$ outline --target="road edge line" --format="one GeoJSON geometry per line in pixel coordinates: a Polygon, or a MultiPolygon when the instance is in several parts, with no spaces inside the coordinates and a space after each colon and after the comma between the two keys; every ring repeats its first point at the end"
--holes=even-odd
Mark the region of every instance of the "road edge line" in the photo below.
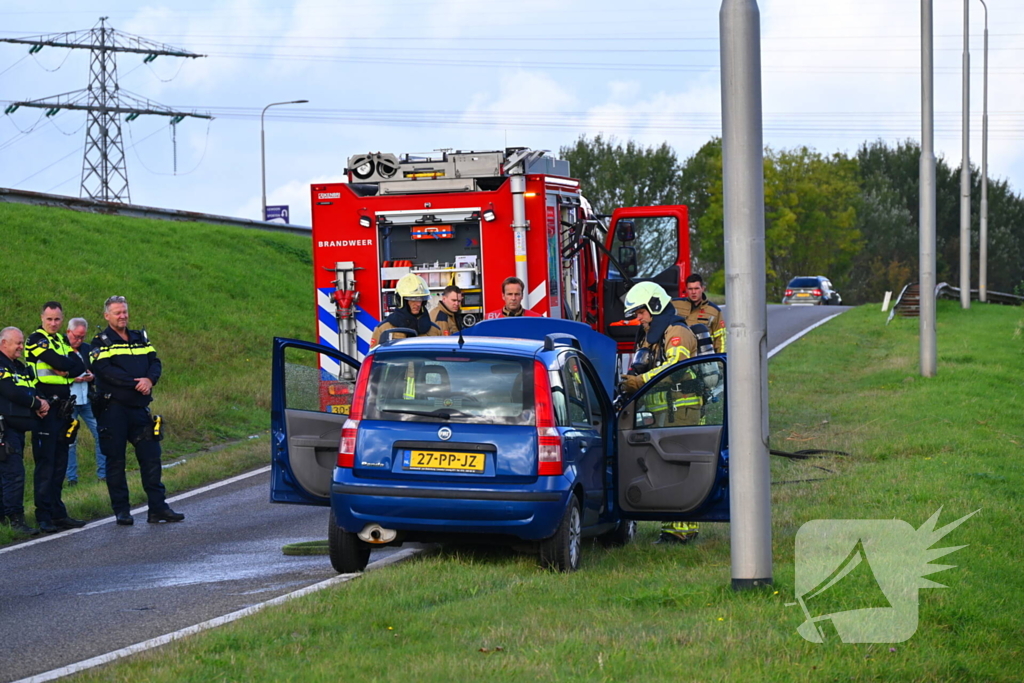
{"type": "MultiPolygon", "coordinates": [[[[337,576],[255,605],[170,633],[65,666],[18,680],[12,683],[42,683],[64,677],[132,655],[137,654],[234,621],[258,612],[267,607],[274,606],[358,578],[362,573],[350,573],[337,576]]],[[[408,548],[371,563],[367,567],[367,571],[379,569],[408,559],[418,554],[424,553],[429,548],[408,548]]]]}
{"type": "Polygon", "coordinates": [[[846,311],[840,311],[826,318],[803,330],[799,333],[791,337],[767,353],[767,359],[771,358],[786,347],[804,336],[811,331],[845,312],[846,311]]]}
{"type": "MultiPolygon", "coordinates": [[[[80,528],[67,530],[54,534],[46,535],[30,540],[0,548],[0,555],[19,549],[25,548],[84,531],[102,525],[115,522],[115,517],[111,516],[89,522],[86,526],[80,528]]],[[[270,471],[272,466],[268,465],[242,474],[167,498],[165,502],[170,503],[185,499],[250,477],[265,473],[270,471]]],[[[130,511],[134,515],[148,511],[148,505],[144,505],[130,511]]]]}

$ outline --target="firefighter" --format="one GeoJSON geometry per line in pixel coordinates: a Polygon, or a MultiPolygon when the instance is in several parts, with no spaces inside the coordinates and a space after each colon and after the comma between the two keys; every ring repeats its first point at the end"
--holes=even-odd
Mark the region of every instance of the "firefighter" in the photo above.
{"type": "MultiPolygon", "coordinates": [[[[670,366],[695,356],[697,352],[697,340],[682,318],[678,316],[670,298],[663,288],[653,282],[642,282],[633,286],[626,295],[624,312],[626,319],[637,318],[641,326],[631,368],[627,375],[623,375],[620,390],[627,396],[636,393],[641,387],[670,366]]],[[[660,426],[696,425],[700,423],[702,398],[695,394],[674,391],[666,387],[666,391],[652,390],[646,397],[646,406],[656,417],[660,426]]],[[[697,524],[685,522],[664,522],[659,542],[686,543],[695,538],[699,532],[697,524]]]]}
{"type": "Polygon", "coordinates": [[[55,533],[61,530],[84,527],[85,522],[68,516],[61,494],[68,463],[69,444],[74,441],[77,422],[73,418],[75,401],[70,388],[75,379],[85,371],[84,363],[73,351],[66,337],[60,330],[63,320],[63,309],[59,302],[51,301],[44,304],[41,313],[41,326],[27,338],[25,353],[37,379],[36,394],[49,403],[50,409],[33,432],[34,490],[37,523],[43,533],[55,533]]]}
{"type": "Polygon", "coordinates": [[[705,325],[708,331],[715,353],[726,353],[726,327],[721,310],[717,305],[709,301],[706,296],[706,284],[700,274],[694,273],[686,278],[686,288],[687,298],[674,298],[672,302],[679,316],[684,318],[691,329],[698,325],[705,325]]]}
{"type": "Polygon", "coordinates": [[[148,500],[147,522],[152,524],[182,522],[186,516],[170,508],[165,499],[165,488],[161,480],[161,442],[163,435],[162,418],[149,412],[153,389],[162,377],[162,364],[145,331],[128,329],[128,304],[124,296],[111,296],[104,302],[104,317],[108,325],[92,342],[92,368],[96,378],[97,395],[93,402],[103,451],[107,457],[107,488],[117,525],[128,526],[135,524],[130,509],[130,495],[126,475],[126,449],[130,442],[134,448],[142,484],[148,500]]]}
{"type": "Polygon", "coordinates": [[[24,335],[18,328],[8,327],[0,331],[0,522],[5,521],[17,535],[34,536],[39,534],[39,530],[28,526],[25,521],[23,504],[25,472],[23,454],[26,431],[34,429],[37,422],[36,418],[45,416],[49,409],[49,403],[35,395],[36,380],[33,369],[20,361],[24,347],[24,335]]]}
{"type": "Polygon", "coordinates": [[[487,320],[505,317],[542,317],[538,313],[525,309],[522,304],[525,286],[522,280],[514,276],[505,279],[502,284],[503,299],[504,305],[502,309],[489,312],[486,316],[487,320]]]}
{"type": "Polygon", "coordinates": [[[430,319],[439,330],[442,336],[455,335],[461,331],[461,322],[458,315],[461,305],[463,295],[460,287],[453,285],[449,285],[442,292],[437,306],[429,312],[430,319]]]}
{"type": "MultiPolygon", "coordinates": [[[[377,345],[383,332],[393,328],[409,328],[417,331],[419,336],[441,336],[441,330],[432,321],[426,310],[426,304],[430,295],[427,283],[421,276],[411,273],[399,279],[396,290],[401,302],[400,308],[391,312],[373,331],[370,344],[371,348],[377,345]]],[[[390,338],[395,339],[401,339],[407,336],[403,333],[396,333],[390,338]]]]}

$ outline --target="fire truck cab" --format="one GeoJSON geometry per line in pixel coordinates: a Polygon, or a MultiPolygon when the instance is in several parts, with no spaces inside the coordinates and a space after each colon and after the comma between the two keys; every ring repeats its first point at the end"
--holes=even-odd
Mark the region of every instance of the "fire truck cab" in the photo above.
{"type": "MultiPolygon", "coordinates": [[[[683,296],[690,267],[687,209],[683,206],[617,208],[611,216],[595,216],[581,193],[580,182],[570,177],[569,163],[526,148],[510,148],[503,151],[447,151],[423,156],[371,153],[352,155],[347,164],[348,182],[312,185],[313,249],[319,342],[361,361],[368,351],[373,328],[399,304],[393,290],[398,279],[410,272],[424,277],[435,299],[449,285],[458,285],[464,294],[461,324],[468,327],[503,306],[501,283],[513,274],[525,283],[523,307],[541,315],[583,322],[615,339],[622,351],[630,349],[636,334],[633,327],[612,325],[622,320],[622,296],[635,281],[651,280],[659,283],[673,296],[683,296]]],[[[350,371],[324,355],[324,372],[345,379],[350,371]]]]}

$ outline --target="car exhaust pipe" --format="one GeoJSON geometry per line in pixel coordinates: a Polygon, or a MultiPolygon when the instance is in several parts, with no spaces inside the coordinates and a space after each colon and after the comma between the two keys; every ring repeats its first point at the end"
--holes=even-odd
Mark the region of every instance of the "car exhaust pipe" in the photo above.
{"type": "Polygon", "coordinates": [[[365,526],[358,534],[358,538],[366,543],[383,545],[394,541],[397,536],[397,530],[383,528],[379,524],[373,523],[365,526]]]}

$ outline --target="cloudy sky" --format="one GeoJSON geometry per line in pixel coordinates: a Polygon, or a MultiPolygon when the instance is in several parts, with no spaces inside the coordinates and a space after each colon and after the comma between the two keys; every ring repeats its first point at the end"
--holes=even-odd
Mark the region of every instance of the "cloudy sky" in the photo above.
{"type": "MultiPolygon", "coordinates": [[[[119,54],[117,67],[121,89],[177,110],[210,114],[215,120],[188,118],[176,126],[176,146],[166,117],[144,116],[123,125],[132,203],[257,219],[260,213],[260,112],[268,103],[308,98],[309,104],[273,107],[265,114],[268,204],[290,204],[293,223],[309,225],[308,185],[341,178],[347,157],[358,152],[419,153],[445,148],[484,150],[516,145],[555,151],[584,134],[602,133],[654,145],[667,140],[683,159],[721,130],[718,1],[524,0],[504,4],[474,0],[181,0],[175,1],[5,0],[0,4],[0,39],[92,29],[103,15],[114,29],[207,56],[195,60],[162,56],[147,64],[141,54],[119,54]]],[[[761,0],[764,138],[774,149],[807,145],[823,152],[854,151],[864,140],[920,138],[920,2],[913,0],[761,0]]],[[[43,110],[24,108],[0,118],[0,186],[78,196],[87,115],[67,110],[47,119],[43,110]]],[[[989,173],[1024,192],[1024,4],[1017,0],[990,0],[989,173]]],[[[89,82],[89,51],[47,47],[32,55],[26,45],[0,43],[0,106],[84,89],[89,82]]],[[[962,1],[934,0],[936,64],[936,149],[952,166],[960,164],[962,1]]],[[[970,3],[972,117],[971,159],[980,165],[983,7],[980,1],[970,3]]]]}

